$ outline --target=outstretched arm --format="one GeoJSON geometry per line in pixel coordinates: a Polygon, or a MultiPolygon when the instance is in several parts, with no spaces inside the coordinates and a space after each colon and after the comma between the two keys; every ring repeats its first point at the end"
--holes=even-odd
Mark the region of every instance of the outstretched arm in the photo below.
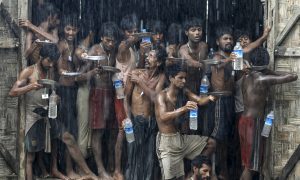
{"type": "Polygon", "coordinates": [[[278,75],[262,75],[257,79],[259,83],[268,85],[269,86],[273,85],[286,83],[290,82],[295,81],[299,78],[298,77],[296,74],[292,73],[286,73],[288,74],[278,75]]]}
{"type": "Polygon", "coordinates": [[[208,103],[210,102],[208,101],[215,101],[216,99],[215,97],[210,95],[205,97],[200,97],[190,91],[190,90],[187,89],[185,90],[188,97],[191,101],[197,102],[198,105],[204,105],[208,103]]]}
{"type": "Polygon", "coordinates": [[[249,44],[247,47],[243,48],[243,52],[245,53],[249,53],[250,52],[254,49],[260,46],[267,38],[271,29],[270,27],[265,27],[263,35],[255,41],[249,44]]]}

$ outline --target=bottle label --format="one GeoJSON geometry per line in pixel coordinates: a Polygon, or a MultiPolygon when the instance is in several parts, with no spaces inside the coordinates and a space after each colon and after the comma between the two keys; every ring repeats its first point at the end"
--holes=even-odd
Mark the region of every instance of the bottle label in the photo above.
{"type": "Polygon", "coordinates": [[[243,50],[234,50],[233,52],[236,56],[236,58],[243,58],[243,50]]]}
{"type": "Polygon", "coordinates": [[[198,112],[197,110],[190,110],[190,117],[193,118],[197,118],[198,112]]]}
{"type": "Polygon", "coordinates": [[[122,81],[121,80],[118,80],[114,81],[114,83],[115,89],[122,88],[122,81]]]}
{"type": "Polygon", "coordinates": [[[272,118],[268,118],[268,116],[265,122],[266,125],[272,126],[272,120],[273,122],[272,118]]]}
{"type": "Polygon", "coordinates": [[[206,85],[201,85],[200,88],[200,93],[208,93],[208,86],[206,85]]]}
{"type": "Polygon", "coordinates": [[[125,127],[124,129],[127,134],[129,134],[133,133],[133,128],[131,127],[125,127]]]}

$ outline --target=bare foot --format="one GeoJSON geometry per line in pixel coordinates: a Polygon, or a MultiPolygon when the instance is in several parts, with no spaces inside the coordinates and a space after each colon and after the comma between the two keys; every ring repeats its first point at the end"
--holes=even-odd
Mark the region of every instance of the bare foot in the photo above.
{"type": "Polygon", "coordinates": [[[71,179],[80,179],[78,178],[82,177],[73,171],[70,172],[66,175],[71,179]]]}
{"type": "Polygon", "coordinates": [[[70,180],[70,178],[66,176],[56,169],[52,169],[51,174],[52,176],[60,179],[66,180],[70,180]]]}
{"type": "Polygon", "coordinates": [[[123,174],[117,171],[115,171],[113,175],[113,179],[116,180],[124,180],[124,178],[123,174]]]}
{"type": "Polygon", "coordinates": [[[101,171],[103,172],[99,173],[99,178],[102,180],[102,179],[105,180],[113,180],[113,178],[105,171],[101,171]]]}

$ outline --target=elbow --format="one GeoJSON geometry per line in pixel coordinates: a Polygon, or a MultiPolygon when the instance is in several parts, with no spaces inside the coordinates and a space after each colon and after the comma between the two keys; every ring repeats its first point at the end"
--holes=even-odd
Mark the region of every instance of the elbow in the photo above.
{"type": "Polygon", "coordinates": [[[15,97],[18,96],[17,92],[13,91],[10,91],[8,95],[11,97],[15,97]]]}
{"type": "Polygon", "coordinates": [[[293,81],[296,81],[298,79],[298,75],[297,74],[293,74],[292,77],[293,81]]]}

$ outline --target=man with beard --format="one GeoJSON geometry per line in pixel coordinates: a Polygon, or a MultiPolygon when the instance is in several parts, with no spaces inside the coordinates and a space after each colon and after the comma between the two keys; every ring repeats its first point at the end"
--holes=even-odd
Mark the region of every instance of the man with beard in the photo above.
{"type": "Polygon", "coordinates": [[[188,20],[184,23],[184,27],[185,33],[188,38],[188,42],[180,48],[179,52],[179,56],[186,60],[187,66],[188,64],[187,85],[186,83],[187,88],[191,90],[193,93],[198,94],[199,92],[200,82],[202,77],[202,73],[204,69],[204,66],[201,60],[204,60],[207,56],[208,47],[206,43],[202,41],[203,30],[202,27],[202,23],[201,19],[193,18],[188,20]]]}
{"type": "MultiPolygon", "coordinates": [[[[122,80],[123,85],[125,85],[129,74],[132,70],[136,68],[136,63],[138,62],[137,57],[137,52],[135,48],[135,44],[141,39],[136,36],[133,36],[133,34],[137,33],[138,20],[135,14],[124,16],[121,21],[120,26],[123,31],[124,36],[124,40],[120,43],[116,59],[116,67],[122,71],[114,75],[113,79],[114,81],[118,80],[122,80]]],[[[126,118],[126,115],[124,107],[124,99],[119,99],[115,96],[115,104],[116,118],[118,123],[119,129],[117,139],[115,146],[115,165],[114,178],[118,180],[124,179],[121,169],[121,158],[124,136],[124,131],[122,125],[123,120],[126,118]]]]}
{"type": "Polygon", "coordinates": [[[187,70],[184,64],[175,63],[171,65],[167,66],[166,75],[170,82],[169,86],[157,95],[155,103],[155,113],[159,130],[156,139],[156,151],[160,163],[163,179],[181,180],[184,179],[184,166],[183,159],[186,158],[191,160],[201,154],[209,157],[215,150],[215,140],[205,136],[181,134],[178,129],[177,124],[181,121],[187,121],[187,113],[191,110],[198,108],[198,105],[202,105],[206,104],[210,101],[214,101],[215,97],[212,96],[200,97],[191,92],[189,89],[185,88],[187,74],[187,70]]]}
{"type": "Polygon", "coordinates": [[[206,180],[215,179],[211,177],[212,172],[211,165],[212,167],[212,163],[210,159],[206,156],[200,155],[201,156],[197,156],[193,161],[192,159],[192,167],[193,175],[187,180],[206,180]]]}
{"type": "MultiPolygon", "coordinates": [[[[209,116],[214,118],[207,121],[210,122],[214,122],[214,129],[210,132],[209,132],[212,137],[216,138],[220,152],[217,152],[217,156],[219,160],[220,169],[220,173],[223,178],[227,179],[227,142],[230,138],[231,132],[234,132],[234,99],[232,95],[228,96],[223,96],[218,99],[215,104],[209,107],[211,110],[207,111],[214,113],[209,116]]],[[[216,32],[216,42],[218,49],[213,58],[216,60],[222,60],[221,64],[211,66],[211,70],[212,74],[211,77],[211,81],[212,91],[228,91],[233,92],[234,84],[234,77],[232,65],[231,63],[234,57],[231,53],[233,49],[233,41],[232,32],[230,28],[226,27],[219,27],[216,32]]]]}
{"type": "Polygon", "coordinates": [[[157,93],[162,90],[165,80],[165,76],[163,72],[165,61],[167,54],[163,47],[158,46],[149,52],[147,59],[146,57],[145,65],[146,69],[137,69],[132,71],[126,84],[125,96],[125,107],[128,117],[132,120],[135,139],[135,141],[131,143],[127,143],[128,151],[128,161],[125,175],[126,179],[135,180],[147,180],[158,179],[157,175],[158,165],[155,153],[155,137],[157,130],[154,112],[154,105],[153,103],[157,93]]]}
{"type": "Polygon", "coordinates": [[[35,63],[39,60],[39,52],[42,46],[43,45],[36,40],[40,40],[43,41],[47,40],[51,42],[56,44],[59,40],[58,35],[58,29],[57,27],[59,23],[58,16],[58,11],[52,4],[48,3],[44,3],[38,12],[38,20],[39,18],[38,26],[33,25],[29,20],[21,19],[19,21],[19,26],[26,29],[27,30],[25,47],[25,57],[26,57],[28,61],[27,65],[31,65],[35,63]]]}
{"type": "Polygon", "coordinates": [[[107,22],[102,25],[100,30],[99,37],[101,37],[101,42],[92,46],[87,55],[96,56],[106,56],[106,59],[93,63],[91,67],[93,69],[99,67],[99,73],[91,78],[91,84],[89,106],[90,123],[92,130],[92,147],[94,158],[96,162],[98,170],[98,174],[100,178],[108,179],[112,179],[108,174],[105,169],[103,165],[102,156],[102,139],[105,129],[107,129],[109,125],[113,125],[115,121],[113,100],[114,98],[114,90],[112,80],[113,73],[109,71],[105,71],[101,70],[101,66],[115,66],[116,49],[116,45],[119,38],[119,30],[117,25],[113,22],[107,22]]]}
{"type": "Polygon", "coordinates": [[[262,130],[264,122],[265,113],[264,111],[269,90],[272,85],[281,84],[291,82],[297,80],[298,76],[294,73],[280,72],[274,72],[265,68],[265,66],[256,66],[257,69],[252,68],[243,79],[242,87],[242,91],[244,104],[244,111],[239,121],[239,132],[241,148],[241,153],[242,165],[244,166],[244,170],[240,178],[242,180],[251,180],[254,172],[260,172],[263,164],[262,159],[264,151],[264,145],[265,139],[261,135],[262,130]]]}

